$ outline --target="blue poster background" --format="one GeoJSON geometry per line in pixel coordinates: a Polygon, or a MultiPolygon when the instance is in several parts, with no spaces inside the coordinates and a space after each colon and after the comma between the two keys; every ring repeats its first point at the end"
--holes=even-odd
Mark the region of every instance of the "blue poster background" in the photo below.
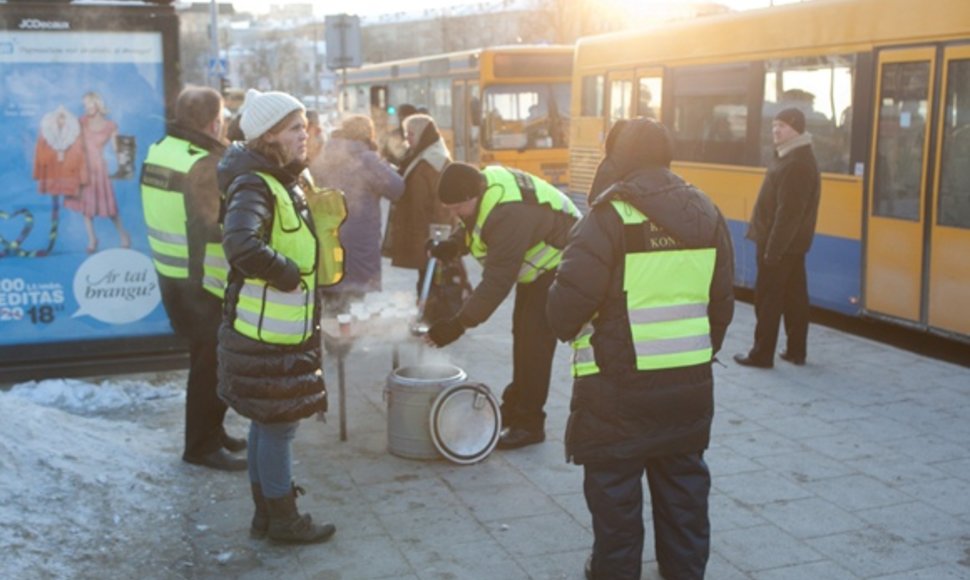
{"type": "MultiPolygon", "coordinates": [[[[148,146],[162,137],[165,129],[164,74],[162,62],[123,62],[3,63],[0,93],[0,238],[0,346],[171,334],[168,320],[160,302],[146,235],[138,179],[148,146]],[[130,236],[130,249],[117,251],[123,244],[112,218],[97,216],[92,220],[98,241],[97,252],[88,254],[88,241],[83,214],[64,207],[63,196],[40,194],[33,170],[42,117],[62,106],[79,119],[86,113],[82,97],[91,92],[99,94],[108,110],[107,118],[117,124],[118,135],[135,137],[134,170],[128,178],[111,178],[120,220],[130,236]],[[59,220],[51,231],[55,197],[59,206],[59,220]],[[48,255],[32,255],[47,248],[53,235],[53,247],[48,255]]],[[[108,144],[103,151],[111,175],[118,170],[118,160],[108,144]]]]}

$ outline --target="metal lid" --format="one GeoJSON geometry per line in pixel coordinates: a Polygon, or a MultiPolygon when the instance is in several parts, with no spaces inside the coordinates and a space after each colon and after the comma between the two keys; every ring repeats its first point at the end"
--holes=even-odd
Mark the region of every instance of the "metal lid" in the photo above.
{"type": "Polygon", "coordinates": [[[500,434],[501,418],[500,405],[486,385],[476,383],[463,383],[446,388],[438,395],[433,403],[430,413],[430,431],[433,444],[444,457],[453,462],[460,464],[470,464],[478,462],[486,458],[496,446],[500,434]]]}

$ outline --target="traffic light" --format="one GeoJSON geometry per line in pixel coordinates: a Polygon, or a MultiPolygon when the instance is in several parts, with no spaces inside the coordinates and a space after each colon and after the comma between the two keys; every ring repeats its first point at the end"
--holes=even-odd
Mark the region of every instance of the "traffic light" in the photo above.
{"type": "Polygon", "coordinates": [[[389,104],[386,109],[388,115],[396,115],[396,109],[394,105],[389,104]]]}
{"type": "Polygon", "coordinates": [[[225,97],[228,93],[230,87],[228,79],[224,76],[220,76],[220,90],[221,94],[225,97]]]}

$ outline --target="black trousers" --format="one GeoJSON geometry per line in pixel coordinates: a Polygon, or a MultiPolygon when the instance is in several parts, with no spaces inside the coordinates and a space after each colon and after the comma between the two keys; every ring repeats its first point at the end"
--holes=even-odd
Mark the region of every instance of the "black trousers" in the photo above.
{"type": "Polygon", "coordinates": [[[584,465],[584,494],[592,517],[594,534],[593,559],[593,578],[613,580],[640,580],[644,533],[642,510],[642,475],[646,472],[650,492],[654,529],[656,558],[664,578],[668,580],[694,580],[703,578],[709,555],[710,533],[707,502],[712,481],[701,451],[692,454],[584,465]]]}
{"type": "Polygon", "coordinates": [[[543,408],[548,396],[552,364],[557,338],[546,317],[547,292],[555,277],[555,270],[545,273],[531,283],[517,285],[514,304],[512,330],[513,340],[513,374],[512,381],[503,392],[501,409],[504,426],[513,426],[535,431],[544,429],[545,415],[543,408]]]}
{"type": "Polygon", "coordinates": [[[787,339],[786,351],[794,358],[805,359],[807,352],[807,338],[809,323],[809,302],[804,254],[784,255],[777,265],[767,266],[763,261],[764,250],[759,247],[758,268],[755,289],[755,310],[757,321],[756,325],[754,345],[749,353],[751,359],[761,362],[772,362],[777,345],[780,322],[783,316],[787,339]]]}
{"type": "Polygon", "coordinates": [[[185,419],[185,439],[184,456],[200,457],[218,450],[223,446],[226,434],[223,425],[228,406],[217,396],[217,324],[210,332],[200,328],[197,335],[190,339],[189,348],[190,361],[186,400],[185,419]]]}

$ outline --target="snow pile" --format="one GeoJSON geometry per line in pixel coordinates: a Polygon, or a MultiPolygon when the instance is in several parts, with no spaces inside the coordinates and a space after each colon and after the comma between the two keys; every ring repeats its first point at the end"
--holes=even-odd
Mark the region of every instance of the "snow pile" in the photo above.
{"type": "Polygon", "coordinates": [[[181,429],[156,430],[134,422],[95,415],[136,411],[152,404],[166,404],[170,415],[180,410],[179,384],[154,385],[133,381],[95,385],[78,381],[59,380],[23,383],[0,395],[0,530],[4,555],[0,560],[0,578],[116,578],[144,576],[144,566],[181,559],[179,542],[156,548],[160,534],[180,539],[182,523],[178,503],[183,495],[184,475],[180,470],[181,429]]]}
{"type": "Polygon", "coordinates": [[[16,385],[9,391],[13,395],[30,400],[47,407],[55,407],[74,414],[91,415],[114,411],[129,410],[139,407],[148,402],[171,397],[184,396],[180,387],[176,389],[170,384],[158,386],[138,381],[130,381],[108,382],[98,385],[71,379],[55,379],[57,380],[32,381],[16,385]]]}

